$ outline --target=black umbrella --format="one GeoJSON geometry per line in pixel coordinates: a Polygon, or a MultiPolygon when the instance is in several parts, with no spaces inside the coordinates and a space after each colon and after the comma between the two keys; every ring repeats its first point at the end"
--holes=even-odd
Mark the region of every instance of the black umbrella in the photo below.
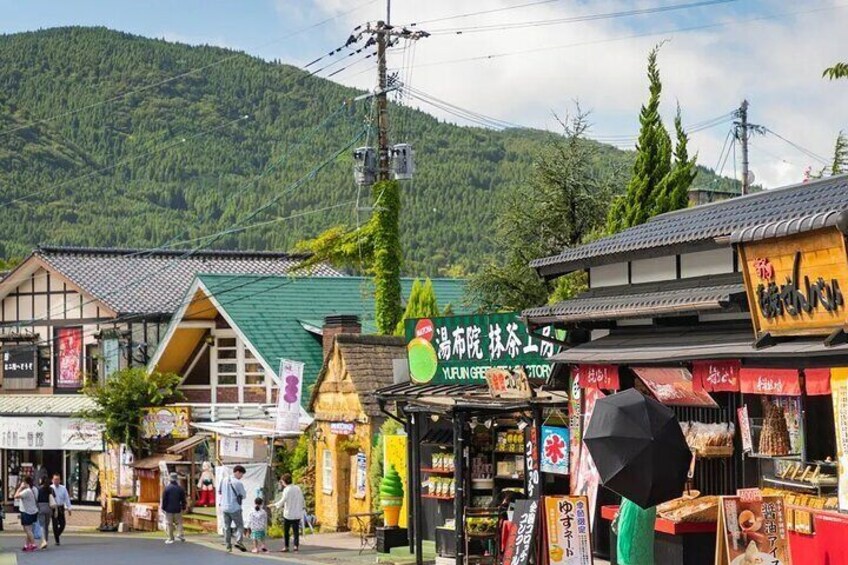
{"type": "Polygon", "coordinates": [[[692,456],[678,421],[671,409],[633,389],[597,400],[583,439],[592,457],[604,486],[644,508],[648,508],[681,496],[684,489],[692,456]]]}

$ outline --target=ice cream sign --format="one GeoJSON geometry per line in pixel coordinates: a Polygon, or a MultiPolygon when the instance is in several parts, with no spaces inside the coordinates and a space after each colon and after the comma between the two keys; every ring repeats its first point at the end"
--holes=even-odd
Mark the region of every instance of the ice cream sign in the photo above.
{"type": "MultiPolygon", "coordinates": [[[[550,374],[552,365],[546,360],[560,350],[554,342],[530,335],[516,313],[500,313],[491,315],[443,317],[406,320],[407,349],[411,380],[418,384],[481,384],[486,382],[486,373],[491,368],[512,369],[521,365],[530,379],[546,379],[550,374]]],[[[543,337],[555,337],[554,330],[549,326],[537,332],[543,337]]]]}

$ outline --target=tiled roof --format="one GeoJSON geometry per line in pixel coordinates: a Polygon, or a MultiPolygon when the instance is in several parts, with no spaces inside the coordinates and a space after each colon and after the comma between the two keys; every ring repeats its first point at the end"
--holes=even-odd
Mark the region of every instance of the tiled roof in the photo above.
{"type": "MultiPolygon", "coordinates": [[[[364,329],[374,326],[374,293],[372,280],[364,277],[267,277],[247,275],[235,276],[203,274],[197,278],[214,297],[261,357],[273,368],[278,367],[281,357],[305,362],[304,377],[304,391],[310,392],[323,363],[321,337],[305,330],[300,320],[323,320],[326,316],[336,314],[357,314],[364,329]]],[[[456,307],[462,303],[464,281],[456,279],[433,279],[433,285],[440,307],[450,303],[456,307]]],[[[402,292],[404,297],[409,295],[413,279],[402,279],[402,292]]],[[[304,393],[304,404],[308,403],[309,395],[304,393]]]]}
{"type": "Polygon", "coordinates": [[[674,283],[633,285],[626,288],[600,289],[584,293],[570,300],[563,301],[553,305],[527,309],[522,315],[534,323],[569,322],[587,322],[627,318],[648,317],[705,311],[724,310],[745,302],[745,290],[741,275],[734,274],[725,276],[673,281],[674,283]]]}
{"type": "Polygon", "coordinates": [[[96,409],[96,403],[88,397],[80,394],[57,395],[8,394],[0,396],[0,416],[8,416],[12,415],[23,416],[73,416],[81,411],[96,409]]]}
{"type": "MultiPolygon", "coordinates": [[[[357,391],[364,413],[373,418],[382,416],[374,391],[393,384],[394,368],[393,359],[406,359],[405,340],[400,337],[345,334],[335,335],[335,345],[341,351],[347,372],[357,391]]],[[[321,381],[326,373],[329,359],[325,358],[323,366],[311,394],[310,409],[314,404],[321,381]]]]}
{"type": "Polygon", "coordinates": [[[829,227],[837,226],[844,233],[848,233],[848,210],[841,211],[830,211],[749,227],[734,231],[731,237],[732,244],[743,243],[788,236],[829,227]]]}
{"type": "Polygon", "coordinates": [[[647,256],[663,254],[704,246],[716,246],[716,238],[729,238],[734,231],[753,226],[810,215],[848,209],[848,175],[840,175],[778,189],[770,190],[656,216],[646,223],[581,246],[565,250],[560,254],[535,260],[531,264],[544,276],[550,277],[588,267],[647,256]]]}
{"type": "MultiPolygon", "coordinates": [[[[204,251],[189,254],[187,250],[164,250],[53,247],[41,246],[33,254],[39,257],[93,297],[103,302],[120,314],[173,313],[198,273],[233,274],[285,275],[305,256],[272,252],[204,251]]],[[[314,274],[324,276],[339,276],[338,272],[323,264],[314,274]]]]}

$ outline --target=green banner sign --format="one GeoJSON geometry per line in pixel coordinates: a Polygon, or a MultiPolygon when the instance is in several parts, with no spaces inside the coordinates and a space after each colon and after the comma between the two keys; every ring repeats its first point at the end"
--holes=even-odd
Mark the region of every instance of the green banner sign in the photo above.
{"type": "MultiPolygon", "coordinates": [[[[551,364],[545,360],[559,350],[553,343],[529,335],[526,326],[521,322],[516,313],[412,319],[406,321],[405,330],[411,381],[420,384],[484,384],[486,371],[492,367],[512,368],[518,366],[523,366],[529,379],[545,379],[551,374],[551,364]]],[[[547,327],[538,332],[546,336],[554,335],[551,327],[547,327]]]]}

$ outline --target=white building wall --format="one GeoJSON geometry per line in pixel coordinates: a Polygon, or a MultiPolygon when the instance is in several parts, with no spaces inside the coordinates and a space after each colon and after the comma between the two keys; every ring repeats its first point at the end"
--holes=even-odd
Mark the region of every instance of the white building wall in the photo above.
{"type": "Polygon", "coordinates": [[[685,254],[681,254],[681,278],[689,278],[709,275],[733,273],[734,264],[732,247],[719,249],[685,254]]]}
{"type": "Polygon", "coordinates": [[[676,255],[645,259],[636,260],[631,262],[631,283],[634,284],[676,279],[677,270],[676,267],[676,255]]]}
{"type": "Polygon", "coordinates": [[[625,262],[589,268],[590,288],[598,288],[623,285],[628,284],[628,263],[625,262]]]}

